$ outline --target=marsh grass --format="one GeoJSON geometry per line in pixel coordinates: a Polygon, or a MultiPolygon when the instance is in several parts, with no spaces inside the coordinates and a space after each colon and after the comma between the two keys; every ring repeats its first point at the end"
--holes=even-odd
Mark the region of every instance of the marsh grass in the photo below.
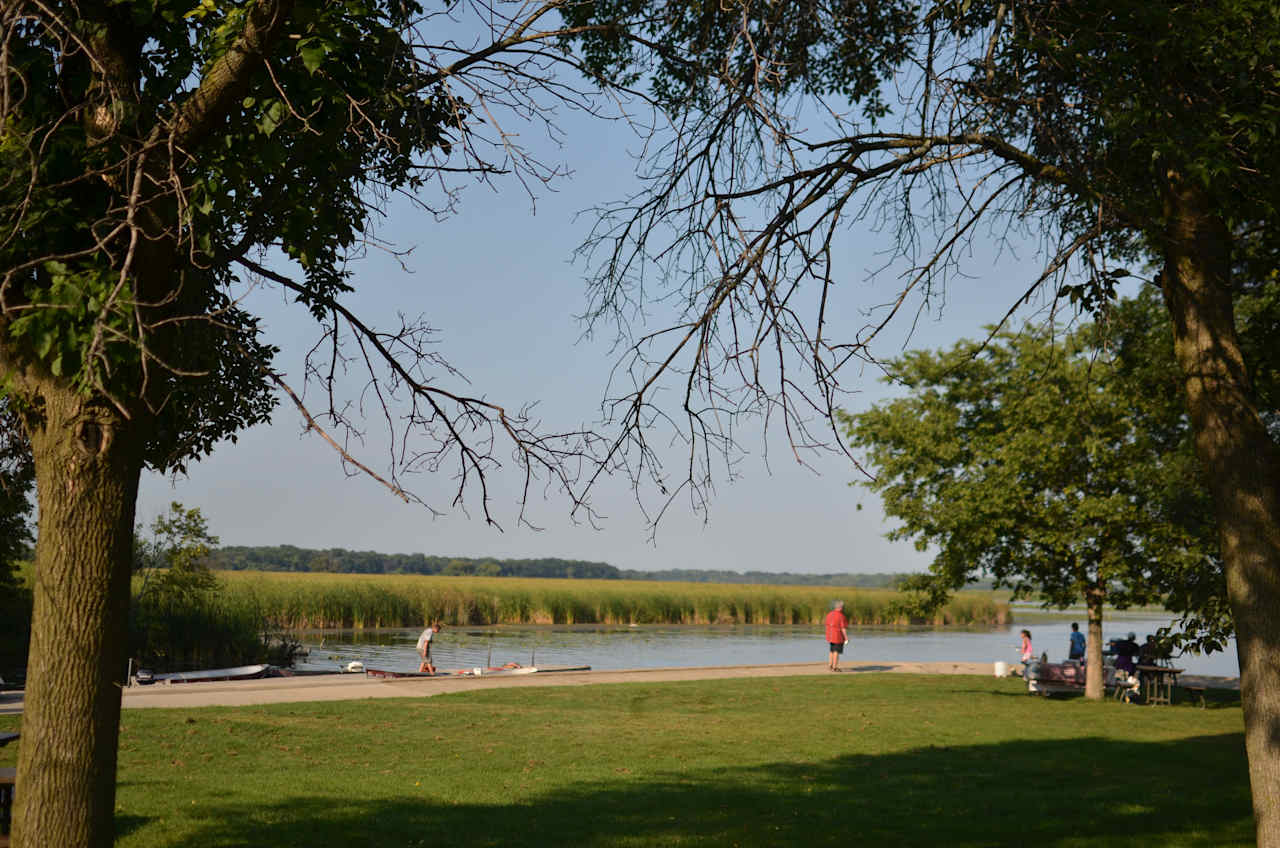
{"type": "MultiPolygon", "coordinates": [[[[127,710],[122,721],[117,810],[118,848],[213,846],[328,848],[427,846],[716,846],[906,845],[1205,846],[1246,846],[1254,842],[1242,720],[1236,693],[1213,692],[1209,709],[1028,698],[1016,681],[981,677],[850,674],[774,679],[485,690],[426,698],[183,710],[127,710]]],[[[0,750],[0,765],[15,761],[14,745],[0,750]]],[[[17,717],[0,717],[0,729],[16,727],[17,717]]]]}
{"type": "Polygon", "coordinates": [[[230,593],[204,592],[190,596],[134,599],[131,611],[130,630],[130,655],[139,666],[155,672],[215,668],[260,663],[291,667],[299,645],[295,638],[271,626],[250,599],[230,593]]]}
{"type": "Polygon", "coordinates": [[[901,611],[899,593],[889,590],[635,581],[579,580],[226,571],[218,573],[227,593],[279,626],[293,629],[411,627],[435,620],[452,625],[524,624],[819,624],[836,596],[843,599],[852,624],[859,626],[889,626],[915,624],[990,626],[1009,622],[1009,605],[989,592],[960,593],[930,621],[907,618],[901,611]]]}

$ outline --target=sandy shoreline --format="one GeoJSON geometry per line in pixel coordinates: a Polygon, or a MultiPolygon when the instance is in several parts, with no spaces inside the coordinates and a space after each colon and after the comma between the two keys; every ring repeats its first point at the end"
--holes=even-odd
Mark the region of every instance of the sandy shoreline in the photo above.
{"type": "MultiPolygon", "coordinates": [[[[492,687],[567,686],[630,682],[659,682],[737,678],[760,678],[809,675],[829,675],[824,662],[784,664],[566,672],[504,677],[379,679],[357,674],[324,675],[208,683],[159,684],[126,688],[122,704],[125,709],[218,706],[246,706],[263,704],[401,697],[420,697],[492,687]]],[[[890,672],[894,673],[953,674],[992,676],[992,662],[930,662],[864,663],[850,662],[843,665],[843,673],[890,672]]],[[[1238,679],[1185,675],[1182,684],[1215,688],[1238,688],[1238,679]]],[[[0,714],[22,713],[22,692],[1,692],[0,714]]]]}

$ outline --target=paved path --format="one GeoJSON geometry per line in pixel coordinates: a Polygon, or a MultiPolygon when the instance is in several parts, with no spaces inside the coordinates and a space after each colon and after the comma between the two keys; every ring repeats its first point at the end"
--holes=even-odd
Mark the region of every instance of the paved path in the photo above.
{"type": "MultiPolygon", "coordinates": [[[[125,709],[156,707],[240,706],[296,702],[350,700],[372,698],[419,697],[496,687],[589,685],[603,683],[642,683],[733,678],[756,678],[829,674],[824,663],[708,667],[641,669],[610,671],[562,672],[516,676],[413,678],[391,679],[373,678],[358,674],[340,674],[208,683],[156,684],[125,689],[122,703],[125,709]]],[[[991,662],[948,662],[850,663],[843,665],[844,673],[888,672],[905,673],[991,675],[994,669],[991,662]]],[[[21,714],[23,705],[21,692],[0,693],[0,714],[21,714]]],[[[1239,687],[1233,679],[1183,677],[1182,684],[1229,688],[1239,687]]]]}
{"type": "MultiPolygon", "coordinates": [[[[206,683],[158,684],[126,688],[123,699],[123,708],[233,706],[312,701],[351,700],[369,698],[418,697],[495,687],[588,685],[601,683],[652,682],[830,674],[823,663],[644,669],[612,671],[561,672],[515,676],[381,679],[357,674],[322,675],[206,683]]],[[[845,663],[845,672],[891,672],[963,674],[992,674],[992,663],[845,663]]],[[[21,692],[0,693],[0,715],[22,712],[21,692]]]]}

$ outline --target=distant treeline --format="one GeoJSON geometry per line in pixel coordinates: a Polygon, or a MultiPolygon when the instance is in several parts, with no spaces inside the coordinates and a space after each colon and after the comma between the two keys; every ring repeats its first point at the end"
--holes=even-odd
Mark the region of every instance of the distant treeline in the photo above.
{"type": "Polygon", "coordinates": [[[849,586],[871,588],[895,588],[907,574],[884,573],[862,574],[809,574],[777,572],[676,569],[656,571],[623,570],[606,563],[552,558],[528,559],[505,559],[428,556],[423,554],[387,554],[368,551],[350,551],[338,548],[319,550],[284,545],[271,547],[228,546],[212,551],[208,564],[214,569],[369,574],[392,574],[569,579],[629,580],[812,586],[849,586]]]}
{"type": "Polygon", "coordinates": [[[743,573],[734,571],[687,569],[672,569],[660,571],[619,570],[621,579],[656,581],[672,581],[702,583],[784,585],[807,586],[850,586],[862,588],[894,588],[909,575],[896,573],[858,573],[812,574],[751,571],[743,573]]]}

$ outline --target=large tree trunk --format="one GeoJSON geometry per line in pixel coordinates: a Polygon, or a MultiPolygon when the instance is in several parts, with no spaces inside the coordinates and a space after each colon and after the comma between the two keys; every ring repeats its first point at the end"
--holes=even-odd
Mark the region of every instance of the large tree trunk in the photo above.
{"type": "Polygon", "coordinates": [[[1086,590],[1085,595],[1087,612],[1086,657],[1086,683],[1085,696],[1090,699],[1101,700],[1105,695],[1105,682],[1103,674],[1102,639],[1103,604],[1106,591],[1096,586],[1086,590]]]}
{"type": "Polygon", "coordinates": [[[1274,448],[1256,410],[1234,326],[1230,278],[1230,234],[1200,188],[1172,173],[1165,188],[1166,238],[1162,286],[1172,320],[1176,356],[1183,373],[1196,447],[1214,502],[1239,652],[1247,747],[1258,846],[1280,848],[1280,490],[1280,468],[1274,448]]]}
{"type": "Polygon", "coordinates": [[[132,533],[142,453],[130,431],[137,428],[112,408],[95,404],[65,387],[45,383],[36,390],[37,402],[25,416],[36,468],[40,527],[36,550],[34,607],[16,791],[13,842],[19,848],[50,848],[54,846],[110,846],[113,842],[117,741],[122,685],[125,681],[132,533]]]}

